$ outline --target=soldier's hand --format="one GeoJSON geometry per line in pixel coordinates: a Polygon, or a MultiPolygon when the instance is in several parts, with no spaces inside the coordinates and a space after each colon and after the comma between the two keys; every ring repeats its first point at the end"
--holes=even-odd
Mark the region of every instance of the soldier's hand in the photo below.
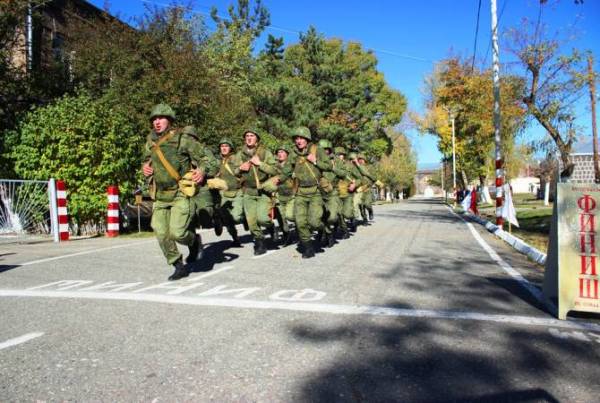
{"type": "Polygon", "coordinates": [[[245,172],[249,170],[250,168],[251,163],[249,161],[241,164],[239,168],[240,170],[245,172]]]}
{"type": "Polygon", "coordinates": [[[253,165],[258,166],[261,164],[261,161],[258,155],[254,155],[250,161],[253,165]]]}
{"type": "Polygon", "coordinates": [[[197,184],[201,183],[204,179],[204,173],[199,169],[195,169],[191,171],[192,173],[192,180],[197,184]]]}
{"type": "Polygon", "coordinates": [[[151,176],[153,173],[153,169],[149,162],[143,164],[142,169],[143,175],[147,177],[147,176],[151,176]]]}
{"type": "Polygon", "coordinates": [[[315,164],[317,159],[315,154],[309,153],[307,157],[305,158],[309,161],[314,164],[315,164]]]}

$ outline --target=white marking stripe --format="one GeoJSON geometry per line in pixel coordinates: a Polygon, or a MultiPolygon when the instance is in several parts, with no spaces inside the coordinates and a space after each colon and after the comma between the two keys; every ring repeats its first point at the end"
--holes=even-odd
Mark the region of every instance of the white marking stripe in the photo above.
{"type": "Polygon", "coordinates": [[[119,196],[117,195],[108,195],[108,202],[111,203],[118,203],[119,201],[119,196]]]}
{"type": "Polygon", "coordinates": [[[344,305],[275,301],[266,301],[182,296],[172,295],[122,293],[116,292],[101,293],[97,292],[26,290],[16,290],[0,289],[0,297],[37,297],[46,298],[139,301],[185,305],[227,307],[250,309],[271,309],[302,312],[311,312],[344,315],[364,315],[398,317],[458,320],[469,320],[483,322],[503,323],[527,326],[564,328],[600,332],[600,324],[538,317],[499,315],[472,312],[410,309],[405,309],[366,305],[344,305]]]}
{"type": "Polygon", "coordinates": [[[117,223],[111,223],[107,224],[107,230],[112,231],[118,231],[119,229],[119,224],[117,223]]]}
{"type": "Polygon", "coordinates": [[[119,217],[119,210],[115,209],[116,210],[108,210],[107,212],[107,216],[110,217],[119,217]]]}
{"type": "Polygon", "coordinates": [[[37,332],[35,333],[31,333],[12,339],[6,341],[2,343],[0,343],[0,350],[23,343],[41,336],[45,333],[37,332]]]}
{"type": "Polygon", "coordinates": [[[71,257],[84,255],[109,250],[122,248],[141,245],[146,244],[151,242],[155,242],[155,240],[149,240],[145,241],[114,246],[84,251],[71,254],[42,259],[23,263],[18,266],[25,266],[42,263],[71,257]]]}
{"type": "Polygon", "coordinates": [[[448,206],[448,208],[452,214],[456,215],[466,224],[474,238],[475,238],[480,245],[499,266],[530,293],[533,297],[541,303],[545,303],[542,292],[528,281],[517,271],[507,263],[489,246],[473,226],[471,223],[467,222],[464,218],[457,214],[448,206]]]}
{"type": "Polygon", "coordinates": [[[63,216],[68,215],[67,208],[65,207],[58,207],[58,214],[59,216],[63,216]]]}
{"type": "Polygon", "coordinates": [[[69,225],[67,224],[59,224],[59,232],[69,232],[69,225]]]}
{"type": "Polygon", "coordinates": [[[56,192],[57,196],[57,199],[66,199],[66,191],[62,191],[60,190],[56,192]]]}

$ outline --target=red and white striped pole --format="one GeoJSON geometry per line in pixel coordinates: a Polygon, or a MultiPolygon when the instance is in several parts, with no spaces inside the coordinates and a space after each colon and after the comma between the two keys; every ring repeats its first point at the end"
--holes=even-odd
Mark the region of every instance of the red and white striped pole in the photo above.
{"type": "Polygon", "coordinates": [[[119,191],[118,186],[109,186],[107,191],[108,195],[107,227],[106,236],[109,237],[115,237],[119,235],[119,191]]]}
{"type": "Polygon", "coordinates": [[[66,187],[64,181],[60,180],[56,180],[56,188],[57,190],[56,194],[58,213],[58,217],[59,229],[58,227],[60,241],[65,241],[69,240],[69,229],[67,208],[66,187]]]}

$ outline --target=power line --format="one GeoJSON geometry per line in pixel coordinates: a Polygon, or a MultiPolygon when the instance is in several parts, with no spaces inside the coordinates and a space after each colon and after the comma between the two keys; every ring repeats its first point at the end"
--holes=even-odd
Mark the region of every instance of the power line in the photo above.
{"type": "Polygon", "coordinates": [[[473,73],[474,69],[475,59],[476,55],[477,43],[479,27],[480,19],[480,15],[482,0],[479,0],[478,4],[477,19],[476,24],[475,35],[473,53],[472,64],[471,73],[473,73]]]}

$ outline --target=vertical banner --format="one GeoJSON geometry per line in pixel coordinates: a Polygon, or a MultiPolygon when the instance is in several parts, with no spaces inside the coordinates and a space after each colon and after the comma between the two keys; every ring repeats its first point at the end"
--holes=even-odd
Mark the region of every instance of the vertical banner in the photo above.
{"type": "Polygon", "coordinates": [[[108,205],[107,208],[107,226],[106,237],[115,237],[119,235],[119,191],[118,186],[109,186],[107,190],[108,205]]]}
{"type": "Polygon", "coordinates": [[[558,303],[558,319],[566,319],[568,311],[600,312],[598,257],[597,221],[600,216],[600,185],[588,184],[558,183],[557,188],[557,194],[555,204],[544,283],[544,293],[547,299],[553,300],[558,303]]]}

